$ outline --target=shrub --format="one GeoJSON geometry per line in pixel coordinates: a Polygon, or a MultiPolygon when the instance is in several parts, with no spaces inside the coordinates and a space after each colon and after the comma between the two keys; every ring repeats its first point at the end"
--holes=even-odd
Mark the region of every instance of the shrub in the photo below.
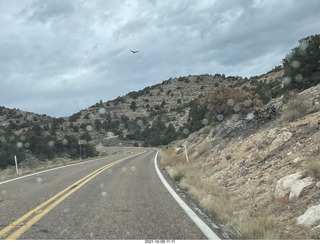
{"type": "Polygon", "coordinates": [[[202,105],[207,108],[206,118],[211,121],[222,120],[223,118],[236,113],[246,115],[253,110],[255,110],[262,105],[262,101],[257,98],[252,92],[249,92],[239,89],[232,88],[224,85],[222,85],[212,91],[205,99],[202,105]]]}
{"type": "Polygon", "coordinates": [[[310,106],[307,105],[305,101],[300,98],[296,93],[291,93],[293,92],[289,93],[289,99],[287,103],[287,108],[283,110],[281,118],[282,121],[286,121],[291,122],[299,118],[303,117],[308,114],[310,110],[310,106]]]}
{"type": "Polygon", "coordinates": [[[318,157],[311,158],[308,163],[307,166],[307,172],[311,174],[311,176],[317,180],[320,180],[320,156],[316,156],[318,157]]]}

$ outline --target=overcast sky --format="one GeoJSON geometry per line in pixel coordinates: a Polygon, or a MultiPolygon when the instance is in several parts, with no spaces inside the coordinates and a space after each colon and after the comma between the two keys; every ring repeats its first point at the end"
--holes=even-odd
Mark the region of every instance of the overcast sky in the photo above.
{"type": "Polygon", "coordinates": [[[221,74],[248,77],[265,73],[281,63],[286,54],[297,45],[299,39],[320,32],[320,0],[149,0],[0,0],[0,105],[57,117],[69,116],[102,100],[107,101],[161,82],[172,77],[200,74],[221,74]],[[129,50],[141,50],[134,55],[129,50]]]}

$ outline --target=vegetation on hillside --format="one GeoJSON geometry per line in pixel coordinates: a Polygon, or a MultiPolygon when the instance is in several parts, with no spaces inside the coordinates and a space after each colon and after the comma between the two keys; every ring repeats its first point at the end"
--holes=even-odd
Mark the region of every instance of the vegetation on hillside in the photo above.
{"type": "MultiPolygon", "coordinates": [[[[3,123],[0,132],[0,167],[4,168],[8,165],[13,163],[13,155],[18,155],[20,161],[24,159],[25,150],[32,152],[35,156],[43,161],[57,156],[76,157],[80,156],[78,141],[83,140],[90,141],[98,137],[115,136],[121,140],[132,141],[132,144],[143,146],[153,146],[166,145],[173,141],[188,137],[190,133],[197,131],[209,124],[213,125],[228,118],[231,114],[238,114],[243,118],[249,118],[251,114],[261,106],[268,103],[270,99],[282,96],[290,97],[289,92],[293,90],[303,90],[320,83],[320,35],[313,35],[299,40],[299,46],[295,47],[283,60],[283,65],[277,66],[265,75],[247,78],[228,76],[218,74],[212,75],[207,74],[195,76],[172,78],[142,90],[130,92],[126,95],[105,103],[101,100],[87,110],[83,110],[72,115],[68,118],[54,118],[44,115],[35,115],[14,109],[12,110],[0,107],[0,118],[3,123]],[[186,101],[184,88],[198,83],[199,94],[186,101]],[[277,77],[273,79],[265,78],[275,72],[284,72],[283,77],[277,77]],[[113,108],[121,106],[120,111],[111,113],[108,111],[112,104],[113,108]],[[144,115],[131,115],[137,113],[144,111],[144,115]],[[209,84],[204,81],[213,81],[209,89],[209,84]],[[183,122],[176,123],[183,116],[183,122]],[[91,111],[99,111],[94,115],[91,111]]],[[[93,156],[97,154],[92,145],[88,143],[87,150],[87,156],[93,156]]]]}

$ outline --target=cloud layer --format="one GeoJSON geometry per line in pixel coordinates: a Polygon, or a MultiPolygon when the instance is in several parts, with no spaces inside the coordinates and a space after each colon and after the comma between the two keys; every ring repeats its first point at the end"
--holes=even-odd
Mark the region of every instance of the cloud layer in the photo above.
{"type": "Polygon", "coordinates": [[[72,1],[58,0],[5,0],[0,2],[0,21],[2,28],[0,35],[0,68],[1,78],[0,105],[56,116],[68,116],[101,100],[106,101],[167,79],[191,74],[216,73],[224,73],[230,75],[252,76],[264,73],[278,65],[288,52],[297,45],[299,39],[317,33],[320,27],[320,5],[318,0],[299,1],[301,0],[266,1],[246,0],[171,1],[141,0],[120,1],[76,0],[72,1]],[[141,51],[133,55],[129,49],[141,51]]]}

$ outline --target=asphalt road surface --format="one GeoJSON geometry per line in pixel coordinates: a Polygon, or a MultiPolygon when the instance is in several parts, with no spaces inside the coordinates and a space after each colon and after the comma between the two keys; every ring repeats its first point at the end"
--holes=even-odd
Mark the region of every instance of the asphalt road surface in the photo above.
{"type": "Polygon", "coordinates": [[[135,149],[130,153],[112,156],[45,172],[39,173],[12,181],[0,184],[0,239],[20,239],[25,240],[30,239],[53,240],[65,239],[74,240],[78,239],[85,240],[97,239],[110,240],[116,239],[125,240],[196,240],[207,239],[206,236],[180,206],[164,186],[155,169],[154,160],[157,151],[153,149],[135,149]]]}

